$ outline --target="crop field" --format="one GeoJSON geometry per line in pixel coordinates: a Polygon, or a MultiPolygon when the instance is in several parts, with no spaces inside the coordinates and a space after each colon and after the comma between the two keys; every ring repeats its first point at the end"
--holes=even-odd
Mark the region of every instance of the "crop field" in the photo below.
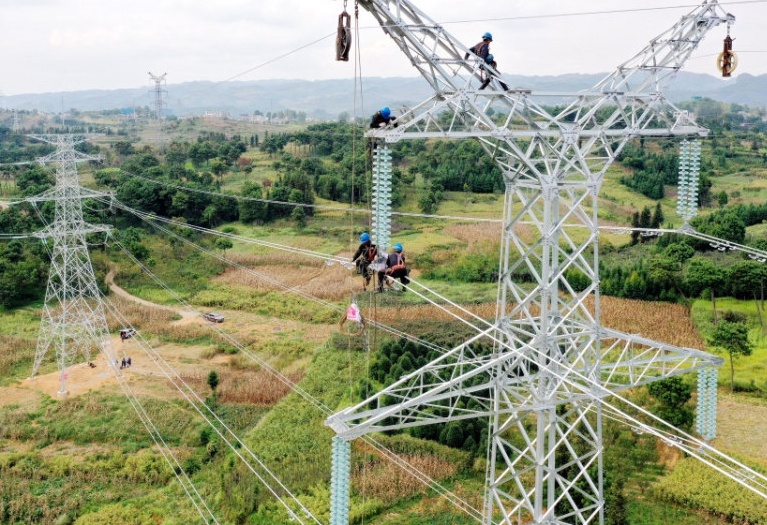
{"type": "MultiPolygon", "coordinates": [[[[252,145],[227,173],[203,176],[214,181],[207,191],[239,192],[246,183],[263,182],[273,191],[289,177],[306,177],[314,203],[339,208],[307,210],[306,223],[283,213],[249,222],[206,215],[199,224],[236,236],[230,245],[204,233],[171,226],[182,235],[170,240],[117,214],[108,217],[142,255],[137,266],[113,245],[93,252],[94,267],[107,298],[109,344],[116,358],[131,357],[132,365],[118,370],[92,347],[91,368],[80,354],[66,374],[68,397],[59,397],[60,376],[52,349],[34,379],[28,378],[35,356],[42,303],[0,311],[0,523],[58,525],[185,525],[199,520],[174,475],[184,469],[228,525],[267,525],[288,523],[286,511],[241,459],[250,452],[267,466],[290,489],[323,524],[330,520],[331,441],[336,432],[324,423],[329,415],[381,391],[394,378],[422,366],[428,357],[404,352],[389,360],[389,347],[410,348],[417,337],[445,349],[464,341],[496,318],[498,262],[502,232],[501,223],[397,215],[392,221],[392,242],[403,242],[414,284],[406,291],[362,292],[362,278],[349,266],[297,253],[302,250],[348,259],[357,247],[360,232],[370,230],[370,213],[362,190],[355,214],[348,211],[348,188],[320,197],[321,173],[340,184],[348,166],[344,151],[313,159],[312,146],[289,141],[281,153],[256,152],[252,145]],[[122,391],[120,382],[152,420],[178,462],[169,467],[122,391]],[[368,324],[364,336],[349,335],[338,326],[350,302],[355,300],[368,324]],[[207,408],[242,439],[232,449],[202,416],[207,408]],[[129,326],[138,331],[131,339],[120,340],[118,331],[129,326]],[[223,323],[207,322],[203,313],[222,314],[223,323]]],[[[480,510],[483,503],[487,432],[484,422],[457,420],[445,425],[374,434],[374,440],[352,440],[350,522],[374,525],[463,525],[476,522],[388,457],[390,453],[480,510]]],[[[625,474],[628,525],[767,524],[762,503],[648,434],[604,418],[604,457],[606,485],[625,474]]],[[[767,337],[756,302],[717,298],[717,313],[729,310],[745,313],[755,353],[735,359],[736,392],[719,398],[717,447],[758,469],[767,469],[767,379],[767,337]]],[[[683,348],[706,350],[714,321],[711,301],[679,297],[679,304],[622,299],[600,296],[600,322],[606,327],[683,348]]],[[[676,187],[665,181],[665,196],[657,201],[639,194],[618,181],[633,171],[617,163],[606,173],[600,194],[600,224],[627,225],[634,212],[659,203],[673,226],[676,187]]],[[[759,203],[767,196],[767,172],[756,155],[749,170],[714,170],[714,197],[723,190],[731,203],[759,203]]],[[[444,191],[432,214],[446,216],[468,215],[495,220],[501,217],[505,197],[496,193],[444,191]]],[[[601,236],[600,260],[619,265],[649,264],[663,250],[655,240],[630,247],[628,234],[601,236]]],[[[407,173],[413,157],[399,166],[398,211],[420,214],[422,197],[439,183],[424,172],[407,173]]],[[[202,122],[178,121],[142,131],[129,142],[161,132],[194,143],[202,122]]],[[[266,131],[246,124],[212,120],[204,124],[215,132],[248,134],[266,131]]],[[[645,387],[625,391],[625,397],[655,411],[663,401],[645,387]]],[[[169,205],[183,223],[190,212],[180,194],[168,195],[169,205]]],[[[514,232],[525,243],[536,243],[537,229],[521,223],[514,232]]],[[[724,267],[737,262],[731,253],[697,253],[724,267]]],[[[185,160],[184,169],[201,174],[212,170],[213,162],[185,160]]],[[[764,223],[749,226],[747,240],[766,236],[764,223]]],[[[219,213],[230,205],[229,195],[209,208],[219,213]]],[[[696,380],[683,375],[680,398],[696,380]]],[[[679,411],[694,410],[695,390],[679,411]]],[[[95,186],[99,174],[86,173],[81,180],[95,186]]],[[[289,133],[293,128],[268,127],[269,134],[289,133]]],[[[157,178],[168,151],[158,152],[157,178]]],[[[728,391],[725,372],[721,372],[720,393],[728,391]]],[[[595,315],[592,296],[582,306],[595,315]]],[[[574,237],[589,234],[589,230],[572,228],[574,237]]],[[[701,212],[715,213],[716,202],[701,212]]],[[[521,287],[532,286],[521,273],[521,287]]],[[[384,406],[395,396],[380,396],[384,406]]],[[[509,443],[521,437],[509,431],[509,443]]]]}

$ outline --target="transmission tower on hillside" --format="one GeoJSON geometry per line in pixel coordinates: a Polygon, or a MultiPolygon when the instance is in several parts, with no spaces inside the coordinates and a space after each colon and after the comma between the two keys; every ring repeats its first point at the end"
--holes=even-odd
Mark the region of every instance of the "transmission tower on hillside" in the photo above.
{"type": "Polygon", "coordinates": [[[149,72],[150,78],[154,81],[155,85],[153,93],[154,95],[155,119],[159,121],[163,118],[163,112],[165,108],[164,95],[167,95],[167,91],[164,87],[166,82],[165,80],[167,73],[163,73],[162,75],[155,75],[149,72]]]}
{"type": "Polygon", "coordinates": [[[87,236],[91,234],[108,234],[110,227],[91,225],[84,221],[82,203],[85,198],[103,198],[107,193],[97,192],[81,187],[78,179],[77,162],[100,160],[100,156],[87,155],[75,150],[75,145],[88,140],[86,135],[57,135],[31,135],[31,137],[55,145],[57,151],[37,160],[41,164],[56,164],[55,187],[42,194],[25,200],[36,207],[39,202],[54,201],[55,207],[53,222],[35,236],[45,240],[52,239],[52,246],[49,250],[51,263],[32,376],[36,375],[46,354],[51,347],[55,348],[60,378],[59,396],[67,396],[66,385],[68,370],[80,352],[88,362],[94,348],[102,352],[111,367],[115,362],[104,307],[88,251],[87,236]]]}
{"type": "MultiPolygon", "coordinates": [[[[668,431],[660,432],[634,419],[609,399],[626,390],[683,373],[699,371],[708,384],[723,360],[692,348],[682,348],[606,328],[600,319],[598,196],[605,172],[628,141],[636,137],[705,136],[706,131],[664,98],[661,88],[682,66],[710,29],[735,20],[713,0],[704,2],[591,89],[569,95],[508,88],[492,78],[500,75],[408,0],[359,0],[431,85],[435,95],[398,118],[399,127],[370,131],[367,135],[380,143],[411,139],[476,139],[501,168],[506,188],[497,312],[495,321],[482,328],[477,335],[362,402],[330,416],[326,422],[341,438],[350,439],[370,433],[478,418],[490,419],[490,430],[484,514],[485,524],[587,525],[604,523],[602,424],[605,417],[619,418],[680,448],[767,498],[767,478],[730,459],[720,461],[717,451],[693,437],[687,445],[668,431]],[[480,89],[480,83],[492,74],[489,89],[480,89]]],[[[708,407],[715,403],[716,387],[698,393],[708,407]]],[[[709,429],[703,439],[713,438],[713,420],[698,427],[709,429]]],[[[704,418],[716,417],[711,410],[700,412],[704,418]]]]}

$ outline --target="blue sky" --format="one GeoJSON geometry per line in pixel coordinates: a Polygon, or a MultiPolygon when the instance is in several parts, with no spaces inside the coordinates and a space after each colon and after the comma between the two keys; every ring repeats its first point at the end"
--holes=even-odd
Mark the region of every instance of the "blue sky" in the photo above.
{"type": "MultiPolygon", "coordinates": [[[[206,2],[187,0],[136,0],[119,2],[112,0],[3,0],[0,4],[0,40],[4,46],[0,58],[0,95],[93,89],[133,88],[152,85],[147,72],[166,73],[168,84],[199,80],[292,78],[319,79],[353,77],[354,64],[334,62],[334,31],[343,0],[219,0],[206,2]],[[285,58],[266,64],[274,58],[320,40],[285,58]]],[[[531,75],[608,72],[641,49],[652,38],[671,26],[696,3],[683,0],[508,0],[486,0],[480,3],[463,0],[413,0],[416,6],[470,47],[487,30],[494,34],[493,51],[503,72],[531,75]],[[656,10],[551,17],[556,14],[635,10],[654,7],[656,10]]],[[[731,31],[741,61],[736,74],[747,73],[758,75],[767,73],[767,35],[762,28],[767,17],[767,1],[720,2],[738,18],[731,31]]],[[[362,73],[367,76],[412,76],[416,73],[367,12],[361,9],[360,26],[362,73]]],[[[725,27],[714,29],[686,66],[686,70],[716,75],[715,58],[721,49],[725,27]]]]}

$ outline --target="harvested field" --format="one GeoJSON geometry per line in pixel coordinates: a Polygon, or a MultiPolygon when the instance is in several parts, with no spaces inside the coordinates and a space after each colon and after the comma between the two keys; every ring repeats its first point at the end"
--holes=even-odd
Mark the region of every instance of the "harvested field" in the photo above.
{"type": "MultiPolygon", "coordinates": [[[[219,386],[216,391],[218,400],[225,403],[246,404],[264,407],[272,406],[281,400],[286,395],[291,392],[291,387],[284,382],[277,379],[272,373],[262,370],[245,372],[224,370],[217,371],[219,378],[219,386]]],[[[210,392],[207,383],[207,375],[199,372],[181,374],[182,379],[189,384],[199,393],[210,392]]],[[[284,374],[288,381],[292,384],[297,384],[304,376],[303,371],[284,374]]]]}
{"type": "Polygon", "coordinates": [[[353,271],[338,265],[329,266],[322,262],[311,261],[306,263],[285,265],[273,264],[260,264],[251,270],[236,268],[229,270],[213,281],[233,286],[240,286],[262,291],[284,291],[286,287],[293,288],[325,300],[335,301],[347,299],[351,293],[360,292],[362,285],[362,278],[353,271]]]}

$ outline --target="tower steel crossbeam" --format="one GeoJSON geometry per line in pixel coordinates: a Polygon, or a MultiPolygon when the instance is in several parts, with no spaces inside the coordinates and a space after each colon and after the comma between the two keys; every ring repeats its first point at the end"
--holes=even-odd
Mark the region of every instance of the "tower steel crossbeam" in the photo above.
{"type": "Polygon", "coordinates": [[[89,255],[86,235],[109,232],[109,227],[90,225],[83,220],[82,200],[91,197],[102,197],[109,194],[86,190],[80,186],[77,171],[77,162],[100,160],[98,156],[87,155],[75,150],[75,145],[88,139],[86,135],[32,135],[30,137],[56,145],[56,152],[37,160],[42,164],[56,164],[55,188],[37,196],[26,199],[34,205],[42,201],[55,201],[54,221],[36,236],[43,239],[52,238],[51,264],[32,374],[36,375],[47,352],[51,347],[55,349],[60,377],[60,396],[66,396],[67,371],[79,352],[89,361],[94,347],[103,353],[110,364],[115,363],[108,331],[105,312],[89,255]]]}
{"type": "MultiPolygon", "coordinates": [[[[679,69],[711,28],[735,21],[715,0],[702,3],[591,89],[577,93],[536,93],[525,89],[497,90],[498,82],[479,90],[486,66],[461,43],[407,0],[359,0],[432,86],[434,95],[398,117],[398,127],[370,131],[367,136],[388,142],[412,138],[477,139],[502,170],[506,187],[497,316],[489,328],[365,401],[331,416],[326,423],[347,440],[371,431],[399,429],[473,417],[490,417],[491,429],[484,523],[555,525],[603,523],[602,421],[605,414],[632,419],[610,404],[608,398],[626,389],[685,372],[722,364],[720,360],[697,350],[672,346],[603,328],[600,321],[597,199],[604,173],[629,140],[636,137],[705,136],[707,131],[664,98],[660,87],[679,69]],[[586,289],[575,290],[567,277],[579,274],[586,277],[586,289]],[[515,282],[513,275],[526,275],[525,283],[515,282]]],[[[737,480],[743,467],[732,460],[723,471],[737,480]]],[[[716,452],[695,454],[717,469],[716,452]]],[[[765,479],[748,487],[765,496],[765,479]]],[[[696,442],[685,449],[694,452],[703,446],[696,442]]]]}

